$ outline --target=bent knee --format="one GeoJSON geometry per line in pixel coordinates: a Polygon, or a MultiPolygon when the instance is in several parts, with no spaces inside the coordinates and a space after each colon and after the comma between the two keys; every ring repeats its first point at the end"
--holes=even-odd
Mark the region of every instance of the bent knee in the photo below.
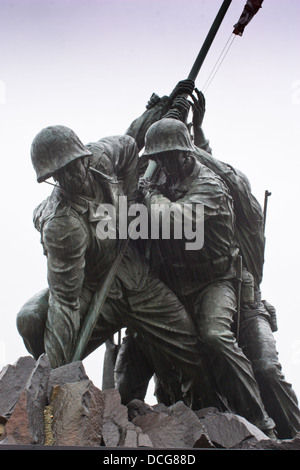
{"type": "Polygon", "coordinates": [[[38,293],[27,301],[21,308],[17,315],[16,320],[16,325],[19,333],[25,342],[35,342],[36,337],[43,336],[47,315],[48,307],[49,289],[45,289],[38,293]]]}
{"type": "Polygon", "coordinates": [[[253,361],[252,365],[254,373],[258,381],[261,380],[271,382],[276,382],[281,374],[280,367],[276,364],[272,362],[268,362],[263,360],[259,361],[253,361]]]}
{"type": "Polygon", "coordinates": [[[227,337],[227,335],[221,334],[216,330],[212,330],[202,332],[201,337],[202,342],[205,349],[208,353],[214,354],[219,353],[223,353],[224,351],[228,346],[228,339],[230,342],[231,338],[227,337]]]}

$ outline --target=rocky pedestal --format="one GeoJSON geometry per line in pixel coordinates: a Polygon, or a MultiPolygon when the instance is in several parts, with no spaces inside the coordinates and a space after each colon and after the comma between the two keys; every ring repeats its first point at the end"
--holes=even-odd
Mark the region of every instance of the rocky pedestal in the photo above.
{"type": "Polygon", "coordinates": [[[11,445],[73,446],[119,448],[182,449],[276,449],[283,450],[300,449],[300,433],[292,440],[281,441],[268,439],[266,435],[242,417],[229,413],[222,413],[214,408],[208,408],[194,412],[181,402],[169,407],[162,404],[151,406],[135,399],[126,406],[121,405],[119,392],[115,389],[101,390],[96,387],[86,374],[83,364],[79,361],[56,369],[51,369],[47,356],[43,354],[37,362],[28,356],[20,358],[15,364],[4,367],[0,374],[0,446],[11,445]]]}

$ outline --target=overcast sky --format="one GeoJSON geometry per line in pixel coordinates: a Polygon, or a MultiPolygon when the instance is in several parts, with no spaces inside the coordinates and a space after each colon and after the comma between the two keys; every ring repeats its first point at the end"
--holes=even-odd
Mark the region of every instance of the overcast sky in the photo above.
{"type": "MultiPolygon", "coordinates": [[[[32,223],[32,211],[52,190],[47,184],[37,184],[30,159],[30,145],[37,132],[47,125],[62,124],[71,127],[85,143],[110,135],[123,134],[133,119],[142,113],[152,92],[168,95],[178,81],[187,77],[204,39],[221,4],[219,0],[0,0],[0,81],[1,219],[0,367],[28,354],[15,326],[16,316],[21,306],[35,293],[47,286],[46,259],[43,255],[38,233],[32,223]]],[[[207,105],[204,129],[216,157],[242,170],[251,181],[253,193],[262,204],[266,188],[272,192],[268,205],[266,258],[262,294],[277,310],[279,329],[275,334],[279,356],[286,377],[300,398],[300,369],[299,222],[299,179],[300,71],[299,51],[300,39],[300,0],[265,0],[262,8],[247,27],[243,37],[236,37],[226,58],[205,94],[207,105]]],[[[233,0],[225,19],[196,82],[197,88],[202,89],[244,7],[245,0],[233,0]]],[[[96,385],[101,387],[103,346],[84,362],[87,372],[96,385]]],[[[148,403],[154,400],[150,392],[148,403]]]]}

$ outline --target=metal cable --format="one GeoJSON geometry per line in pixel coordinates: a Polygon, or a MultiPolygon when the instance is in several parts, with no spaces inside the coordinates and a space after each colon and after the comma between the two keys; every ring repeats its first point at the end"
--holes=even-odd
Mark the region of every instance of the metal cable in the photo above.
{"type": "Polygon", "coordinates": [[[225,45],[218,58],[215,64],[202,88],[202,92],[206,92],[221,66],[231,47],[236,36],[236,35],[231,34],[225,45]]]}

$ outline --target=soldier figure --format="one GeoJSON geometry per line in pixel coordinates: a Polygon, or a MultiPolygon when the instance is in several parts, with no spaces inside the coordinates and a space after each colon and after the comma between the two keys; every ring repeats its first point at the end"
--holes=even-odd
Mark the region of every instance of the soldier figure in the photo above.
{"type": "MultiPolygon", "coordinates": [[[[212,390],[227,404],[231,410],[243,416],[270,435],[274,424],[264,411],[257,384],[253,376],[251,365],[237,344],[231,329],[236,309],[235,274],[235,220],[232,199],[224,182],[208,168],[198,162],[195,156],[195,149],[186,126],[181,121],[170,118],[164,118],[152,125],[146,133],[144,158],[150,158],[156,161],[164,178],[158,172],[157,177],[159,183],[144,193],[144,201],[150,212],[152,204],[162,204],[166,211],[177,206],[202,204],[204,208],[204,247],[200,250],[188,252],[185,248],[186,239],[150,240],[150,264],[173,290],[192,315],[195,322],[195,327],[201,343],[201,365],[203,372],[202,376],[209,377],[211,381],[202,397],[206,406],[212,405],[214,398],[212,390]]],[[[195,209],[191,215],[191,223],[195,221],[195,209]]],[[[171,216],[171,235],[174,220],[171,216]]],[[[151,213],[151,223],[155,223],[151,213]]],[[[164,218],[164,208],[161,215],[164,218]]]]}
{"type": "MultiPolygon", "coordinates": [[[[29,352],[36,358],[45,351],[53,368],[71,362],[83,319],[86,315],[94,294],[103,281],[119,249],[119,238],[100,240],[97,234],[97,225],[100,219],[98,208],[104,202],[117,206],[119,196],[126,195],[130,204],[135,201],[138,178],[138,152],[134,139],[129,136],[108,137],[84,146],[73,130],[63,126],[50,126],[40,131],[32,143],[32,162],[37,174],[37,181],[41,182],[52,176],[57,183],[51,195],[39,205],[34,214],[35,226],[41,235],[41,242],[47,259],[49,288],[30,299],[23,307],[17,317],[18,329],[29,352]]],[[[142,254],[129,241],[96,326],[84,353],[84,358],[121,328],[127,327],[155,366],[155,371],[168,389],[168,381],[172,374],[177,377],[177,383],[184,388],[186,403],[190,405],[192,384],[198,374],[199,353],[197,338],[193,330],[193,325],[182,305],[170,289],[152,273],[142,254]]]]}
{"type": "Polygon", "coordinates": [[[198,99],[194,111],[194,120],[193,125],[195,142],[198,148],[198,160],[217,174],[225,181],[229,188],[235,203],[236,227],[237,239],[244,264],[241,297],[241,307],[239,331],[239,345],[252,364],[254,375],[258,383],[262,399],[268,414],[275,421],[277,437],[281,439],[292,439],[300,429],[300,412],[296,395],[291,385],[285,379],[278,358],[273,332],[277,331],[276,310],[269,302],[262,300],[260,286],[263,276],[264,252],[264,216],[260,205],[252,193],[249,180],[238,170],[218,160],[212,156],[212,151],[203,133],[202,125],[205,109],[205,100],[203,95],[196,90],[198,99]]]}
{"type": "MultiPolygon", "coordinates": [[[[275,421],[277,436],[283,439],[292,438],[300,430],[300,414],[297,398],[290,384],[285,381],[279,361],[274,338],[272,332],[277,330],[275,309],[267,302],[261,300],[260,285],[263,273],[264,251],[263,215],[259,204],[252,194],[250,184],[246,176],[239,171],[213,157],[209,142],[204,136],[202,125],[205,109],[205,99],[201,92],[196,91],[198,99],[194,99],[193,117],[194,142],[198,148],[193,152],[199,162],[209,168],[223,179],[226,183],[234,200],[234,208],[236,219],[236,237],[243,262],[242,288],[240,298],[241,307],[240,324],[236,324],[235,317],[235,332],[239,329],[239,345],[251,363],[267,413],[275,421]]],[[[117,387],[126,392],[141,398],[147,387],[147,378],[151,376],[151,367],[132,338],[128,336],[124,340],[117,362],[115,375],[117,387]],[[138,380],[134,383],[134,369],[141,369],[140,363],[144,363],[144,381],[139,371],[137,375],[138,380]],[[130,376],[132,384],[130,389],[128,385],[130,376]]],[[[185,121],[189,105],[181,100],[168,115],[185,121]]],[[[143,128],[142,119],[146,117],[147,112],[130,126],[130,131],[133,136],[143,128]]],[[[156,391],[157,399],[168,402],[168,398],[158,381],[156,391]]],[[[147,116],[147,120],[156,115],[157,111],[152,110],[147,116]]],[[[164,270],[165,275],[169,276],[168,271],[164,270]]],[[[157,96],[156,103],[160,102],[157,96]]]]}

